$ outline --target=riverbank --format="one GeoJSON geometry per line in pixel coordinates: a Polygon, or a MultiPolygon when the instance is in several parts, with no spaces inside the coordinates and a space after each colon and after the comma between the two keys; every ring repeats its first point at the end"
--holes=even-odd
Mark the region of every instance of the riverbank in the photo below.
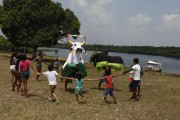
{"type": "MultiPolygon", "coordinates": [[[[127,100],[132,96],[128,91],[128,84],[127,75],[114,78],[115,91],[115,95],[117,99],[117,104],[109,103],[111,104],[105,104],[103,100],[103,94],[105,86],[102,82],[102,90],[97,90],[98,81],[84,81],[84,95],[88,102],[85,104],[77,104],[75,98],[74,91],[75,83],[69,85],[69,91],[65,92],[64,89],[64,83],[61,83],[58,77],[58,85],[56,89],[56,93],[60,100],[60,102],[58,105],[54,103],[48,101],[47,99],[50,94],[48,83],[46,77],[41,76],[39,81],[35,81],[35,77],[36,73],[31,69],[31,75],[28,81],[28,91],[29,97],[25,98],[19,94],[17,94],[13,91],[11,91],[11,85],[10,83],[11,75],[9,71],[9,54],[0,53],[1,64],[0,81],[1,86],[0,89],[0,115],[1,113],[0,119],[3,120],[9,119],[18,120],[27,119],[48,120],[53,119],[62,120],[60,119],[69,120],[74,120],[78,119],[87,120],[96,120],[94,119],[103,120],[111,119],[118,120],[132,120],[130,119],[139,120],[179,120],[180,106],[179,107],[180,95],[180,76],[171,74],[163,74],[155,72],[148,71],[144,71],[144,75],[142,79],[142,96],[138,102],[132,102],[127,100]]],[[[86,65],[88,74],[87,78],[98,78],[102,76],[102,72],[98,72],[94,69],[92,64],[87,63],[86,65]]],[[[43,71],[47,71],[47,66],[43,63],[43,71]]],[[[108,101],[113,102],[112,98],[108,96],[108,101]]],[[[117,74],[113,72],[112,74],[117,74]]],[[[35,64],[32,65],[35,67],[35,64]]]]}

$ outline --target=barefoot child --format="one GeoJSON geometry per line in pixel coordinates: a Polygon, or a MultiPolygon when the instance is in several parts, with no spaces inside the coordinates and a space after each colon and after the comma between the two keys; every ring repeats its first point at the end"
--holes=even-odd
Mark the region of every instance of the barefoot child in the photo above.
{"type": "MultiPolygon", "coordinates": [[[[114,95],[113,83],[113,79],[111,78],[121,75],[121,73],[116,75],[111,75],[111,67],[107,66],[105,69],[105,77],[97,79],[91,79],[94,80],[100,80],[105,79],[106,81],[106,87],[104,93],[104,100],[107,104],[108,103],[107,98],[108,94],[113,97],[115,105],[117,103],[116,100],[115,96],[114,95]]],[[[89,80],[91,80],[90,78],[89,80]]]]}
{"type": "Polygon", "coordinates": [[[140,76],[141,78],[141,66],[139,64],[139,59],[138,58],[134,58],[133,60],[133,64],[134,64],[131,68],[127,70],[122,72],[122,74],[126,74],[131,71],[135,72],[133,74],[133,79],[131,85],[130,83],[130,88],[132,92],[133,95],[132,96],[130,99],[130,100],[137,101],[140,99],[137,99],[137,88],[141,80],[140,76]]]}
{"type": "Polygon", "coordinates": [[[55,93],[55,89],[57,85],[56,75],[57,76],[58,76],[62,78],[62,76],[57,73],[54,69],[53,65],[51,64],[49,65],[48,66],[48,71],[42,73],[38,73],[38,75],[45,75],[47,78],[49,82],[49,85],[51,93],[51,98],[48,98],[49,101],[53,101],[55,98],[56,102],[56,103],[60,103],[59,102],[57,95],[55,93]]]}
{"type": "MultiPolygon", "coordinates": [[[[76,73],[75,77],[77,78],[73,78],[65,77],[63,78],[70,80],[75,80],[76,82],[75,95],[76,93],[76,100],[79,104],[80,102],[79,101],[79,97],[78,96],[80,95],[84,101],[85,103],[86,101],[86,100],[83,95],[83,84],[82,73],[80,72],[76,72],[76,73]]],[[[84,80],[88,80],[90,79],[86,79],[84,80]]]]}
{"type": "MultiPolygon", "coordinates": [[[[37,72],[41,73],[42,69],[42,63],[43,61],[46,65],[48,64],[44,61],[43,54],[42,52],[39,52],[38,57],[33,60],[32,60],[31,64],[35,61],[37,61],[36,66],[36,68],[37,72]]],[[[40,75],[37,75],[36,78],[36,80],[38,80],[40,75]]]]}
{"type": "Polygon", "coordinates": [[[27,96],[27,82],[30,76],[30,69],[29,71],[30,67],[36,72],[37,72],[32,66],[30,60],[28,60],[26,54],[22,54],[22,58],[20,59],[22,59],[19,63],[19,70],[18,68],[19,72],[19,75],[20,73],[24,86],[24,94],[23,94],[26,98],[27,96]]]}

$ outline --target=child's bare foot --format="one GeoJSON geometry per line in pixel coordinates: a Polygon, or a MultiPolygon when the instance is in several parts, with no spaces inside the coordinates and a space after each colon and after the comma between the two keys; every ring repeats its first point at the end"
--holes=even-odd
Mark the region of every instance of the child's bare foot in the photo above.
{"type": "Polygon", "coordinates": [[[87,101],[88,100],[84,99],[84,103],[87,103],[87,101]]]}
{"type": "Polygon", "coordinates": [[[129,100],[132,101],[130,100],[134,99],[133,95],[129,100]]]}
{"type": "Polygon", "coordinates": [[[52,98],[48,98],[48,101],[52,102],[54,100],[52,98]]]}
{"type": "Polygon", "coordinates": [[[140,100],[138,98],[134,98],[132,101],[135,102],[140,100]]]}
{"type": "Polygon", "coordinates": [[[57,99],[56,104],[59,104],[59,101],[57,99]]]}
{"type": "Polygon", "coordinates": [[[25,96],[25,94],[21,94],[21,96],[23,96],[27,98],[28,98],[28,97],[27,93],[25,96]]]}

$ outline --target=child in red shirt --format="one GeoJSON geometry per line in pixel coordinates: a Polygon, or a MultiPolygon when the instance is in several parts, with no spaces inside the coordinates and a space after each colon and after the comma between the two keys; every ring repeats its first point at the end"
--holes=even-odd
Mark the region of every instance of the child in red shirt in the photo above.
{"type": "Polygon", "coordinates": [[[107,98],[108,94],[113,97],[115,105],[117,103],[116,100],[115,95],[114,97],[113,83],[113,79],[111,78],[121,75],[121,73],[116,75],[111,75],[111,67],[107,66],[105,69],[105,77],[97,79],[93,79],[96,80],[100,80],[105,79],[106,81],[106,87],[104,93],[104,99],[106,103],[108,103],[107,98]]]}

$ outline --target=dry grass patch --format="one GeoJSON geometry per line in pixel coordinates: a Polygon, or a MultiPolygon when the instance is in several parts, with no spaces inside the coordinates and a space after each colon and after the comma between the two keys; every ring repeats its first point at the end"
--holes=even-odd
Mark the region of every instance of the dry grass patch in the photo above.
{"type": "MultiPolygon", "coordinates": [[[[145,72],[143,77],[142,94],[140,101],[136,102],[132,102],[128,101],[131,95],[128,91],[128,83],[127,76],[121,76],[114,79],[115,85],[115,95],[117,99],[117,104],[105,104],[103,100],[103,90],[97,90],[98,82],[96,81],[84,81],[84,96],[89,101],[85,104],[77,104],[75,98],[74,91],[75,83],[69,85],[70,90],[67,92],[64,91],[64,83],[61,83],[59,78],[57,89],[56,87],[56,92],[61,102],[57,105],[56,103],[50,102],[47,99],[50,94],[48,83],[47,79],[43,76],[41,76],[39,81],[35,81],[35,72],[31,70],[31,76],[28,82],[28,90],[29,97],[25,98],[19,94],[17,94],[11,90],[11,86],[10,81],[11,75],[9,69],[9,57],[5,57],[10,55],[6,53],[0,53],[1,66],[0,79],[0,115],[1,113],[0,120],[21,120],[25,119],[32,120],[74,120],[78,119],[87,120],[125,120],[179,120],[180,118],[179,114],[180,112],[180,78],[176,76],[172,75],[164,75],[152,72],[145,72]]],[[[87,78],[97,78],[101,76],[103,72],[98,72],[93,68],[91,64],[86,64],[88,72],[87,78]]],[[[46,71],[46,65],[43,64],[43,71],[46,71]]],[[[109,101],[113,101],[111,97],[107,97],[109,101]]],[[[105,84],[103,83],[101,88],[105,88],[105,84]]]]}

